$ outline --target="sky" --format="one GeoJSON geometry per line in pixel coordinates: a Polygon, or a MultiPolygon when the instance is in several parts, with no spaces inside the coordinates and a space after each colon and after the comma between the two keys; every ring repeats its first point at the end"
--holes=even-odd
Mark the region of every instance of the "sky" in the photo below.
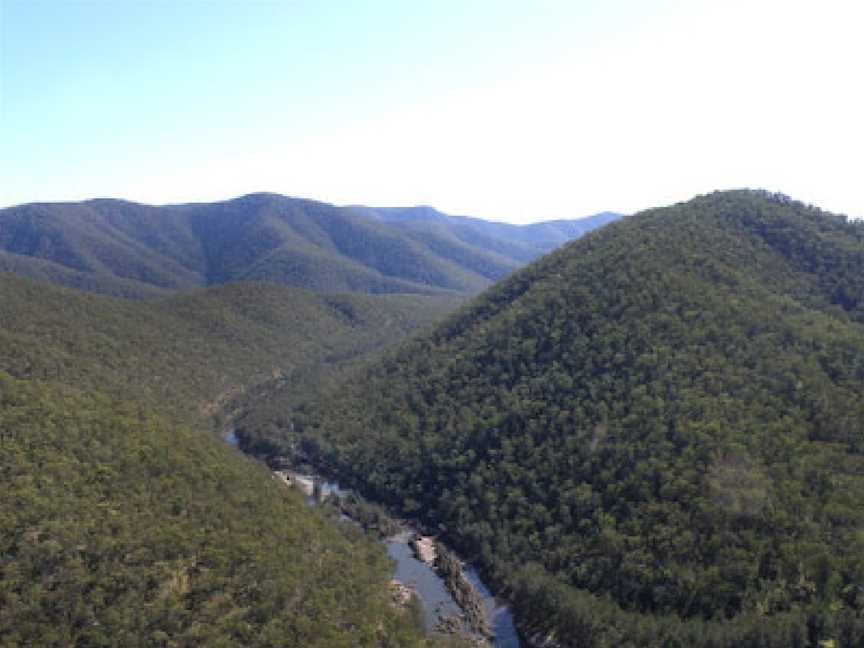
{"type": "Polygon", "coordinates": [[[0,0],[0,206],[31,202],[113,197],[155,204],[226,199],[260,190],[336,203],[387,206],[431,204],[445,212],[513,222],[579,217],[606,210],[628,213],[685,200],[713,190],[748,187],[777,191],[833,211],[864,218],[864,82],[864,4],[857,0],[529,0],[170,0],[0,0]]]}

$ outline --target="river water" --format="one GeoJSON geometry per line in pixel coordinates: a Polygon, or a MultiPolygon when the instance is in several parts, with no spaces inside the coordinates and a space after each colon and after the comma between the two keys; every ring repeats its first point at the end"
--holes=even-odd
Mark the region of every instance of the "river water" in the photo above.
{"type": "MultiPolygon", "coordinates": [[[[416,558],[409,544],[414,534],[410,530],[389,538],[386,542],[388,555],[396,562],[394,578],[415,589],[423,609],[426,629],[432,631],[442,616],[457,616],[462,612],[447,590],[443,581],[431,567],[416,558]]],[[[475,569],[469,565],[464,565],[465,575],[476,589],[481,598],[486,609],[494,637],[491,643],[495,648],[520,648],[520,642],[509,608],[499,603],[480,579],[475,569]]]]}
{"type": "MultiPolygon", "coordinates": [[[[413,531],[406,531],[385,540],[387,553],[395,563],[394,578],[415,590],[423,610],[426,630],[431,632],[443,616],[459,616],[461,610],[445,587],[444,582],[432,568],[416,558],[409,544],[413,536],[413,531]]],[[[487,613],[494,636],[492,643],[493,648],[521,648],[510,609],[496,600],[472,566],[465,564],[464,569],[466,576],[481,597],[487,613]]],[[[332,494],[340,495],[344,492],[336,482],[327,481],[311,475],[307,477],[319,485],[322,498],[332,494]]],[[[236,447],[239,439],[231,428],[223,436],[225,443],[236,447]]],[[[317,503],[311,493],[306,493],[306,500],[311,506],[317,503]]],[[[343,515],[343,521],[349,519],[343,515]]]]}
{"type": "Polygon", "coordinates": [[[514,623],[512,614],[507,606],[499,603],[481,580],[474,567],[465,564],[465,575],[475,588],[483,600],[494,636],[492,644],[495,648],[520,648],[520,641],[514,623]]]}
{"type": "Polygon", "coordinates": [[[409,544],[414,532],[406,531],[386,540],[387,553],[396,563],[394,578],[415,590],[423,608],[426,631],[432,631],[441,616],[458,616],[462,611],[446,589],[443,581],[431,567],[416,558],[409,544]]]}
{"type": "MultiPolygon", "coordinates": [[[[409,530],[386,539],[385,543],[388,555],[395,561],[394,578],[415,590],[423,610],[426,631],[432,631],[443,616],[460,616],[461,609],[447,590],[443,580],[432,567],[417,559],[409,543],[414,536],[414,532],[409,530]]],[[[470,565],[463,563],[465,575],[476,589],[484,604],[494,637],[490,644],[495,648],[520,648],[521,644],[514,623],[512,615],[508,607],[499,603],[481,580],[476,570],[470,565]]],[[[338,483],[323,480],[318,481],[323,498],[331,493],[340,494],[347,492],[339,488],[338,483]]]]}

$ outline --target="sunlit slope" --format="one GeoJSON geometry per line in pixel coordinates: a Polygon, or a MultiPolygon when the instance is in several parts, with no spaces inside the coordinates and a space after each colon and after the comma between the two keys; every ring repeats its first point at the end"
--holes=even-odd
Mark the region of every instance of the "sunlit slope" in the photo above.
{"type": "Polygon", "coordinates": [[[410,614],[393,608],[389,588],[391,568],[382,548],[343,530],[303,504],[297,495],[210,432],[210,418],[233,395],[267,377],[323,370],[395,341],[448,307],[447,300],[417,296],[319,295],[272,284],[231,284],[158,301],[134,302],[87,294],[3,273],[0,280],[0,646],[427,646],[410,614]]]}
{"type": "Polygon", "coordinates": [[[607,220],[563,221],[522,227],[448,216],[431,228],[419,227],[408,209],[401,219],[377,218],[375,212],[341,207],[319,202],[261,193],[222,202],[153,206],[118,200],[99,199],[76,203],[33,203],[0,210],[0,269],[77,288],[129,298],[152,298],[197,287],[240,281],[268,281],[319,292],[405,293],[422,294],[473,294],[537,256],[607,220]]]}
{"type": "Polygon", "coordinates": [[[288,646],[421,645],[417,630],[392,608],[387,585],[391,571],[383,551],[368,541],[344,536],[262,468],[205,435],[177,425],[133,403],[123,402],[57,385],[17,381],[0,372],[0,644],[7,646],[288,646]]]}
{"type": "Polygon", "coordinates": [[[526,630],[555,636],[564,645],[658,645],[673,638],[685,645],[809,645],[832,638],[847,647],[864,642],[864,236],[864,226],[773,195],[742,191],[718,193],[637,215],[578,240],[497,285],[424,337],[414,340],[338,394],[294,417],[306,440],[302,450],[354,479],[365,491],[443,528],[510,593],[526,630]]]}
{"type": "Polygon", "coordinates": [[[321,295],[273,284],[233,284],[204,289],[158,301],[134,302],[83,293],[0,273],[0,368],[17,377],[53,380],[108,390],[179,410],[194,411],[254,382],[339,361],[390,344],[416,328],[424,326],[458,303],[450,298],[417,296],[321,295]]]}
{"type": "MultiPolygon", "coordinates": [[[[531,261],[556,248],[593,230],[622,218],[622,213],[604,212],[582,218],[545,221],[521,225],[486,221],[477,218],[445,214],[427,206],[379,208],[357,206],[352,209],[371,218],[385,222],[410,237],[436,245],[439,252],[443,255],[460,260],[470,255],[481,262],[480,267],[494,268],[496,263],[516,262],[520,265],[531,261]],[[478,253],[481,249],[486,255],[478,253]]],[[[501,278],[499,273],[489,278],[501,278]]]]}

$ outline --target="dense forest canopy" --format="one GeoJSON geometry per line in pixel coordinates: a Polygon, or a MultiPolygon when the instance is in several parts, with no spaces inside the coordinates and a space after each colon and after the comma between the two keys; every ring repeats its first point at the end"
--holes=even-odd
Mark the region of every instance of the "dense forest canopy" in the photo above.
{"type": "Polygon", "coordinates": [[[440,214],[430,223],[423,208],[395,209],[347,208],[274,194],[258,193],[223,202],[154,206],[119,200],[100,199],[76,203],[32,203],[0,210],[0,270],[90,291],[128,298],[155,298],[198,287],[241,281],[267,281],[324,293],[343,292],[435,294],[476,294],[499,278],[565,242],[616,218],[618,214],[604,213],[588,219],[556,221],[519,226],[440,214]]]}
{"type": "MultiPolygon", "coordinates": [[[[672,207],[647,211],[594,232],[502,281],[428,333],[408,343],[335,393],[280,419],[283,447],[327,467],[371,496],[440,528],[509,594],[525,631],[563,646],[650,645],[773,646],[862,645],[864,641],[864,317],[864,225],[773,194],[737,191],[711,194],[672,207]]],[[[272,424],[251,416],[241,431],[251,439],[272,424]]]]}
{"type": "MultiPolygon", "coordinates": [[[[771,193],[740,191],[713,194],[615,222],[518,271],[437,325],[380,358],[369,356],[427,325],[459,301],[452,296],[316,294],[275,284],[231,283],[143,303],[87,294],[8,274],[0,278],[0,645],[194,645],[431,646],[407,613],[390,605],[388,564],[380,548],[308,509],[256,464],[226,448],[208,431],[207,418],[243,405],[236,427],[246,449],[311,461],[397,511],[419,518],[467,554],[511,601],[524,634],[550,646],[745,646],[858,647],[864,640],[864,226],[771,193]]],[[[438,214],[423,213],[399,235],[441,233],[438,214]]],[[[120,278],[114,287],[139,291],[139,279],[120,278]]],[[[372,225],[397,216],[365,213],[372,225]]]]}
{"type": "Polygon", "coordinates": [[[0,349],[0,368],[19,378],[36,378],[98,388],[189,413],[201,409],[213,411],[222,399],[274,375],[288,378],[324,372],[358,356],[384,346],[429,323],[458,304],[458,299],[440,296],[398,295],[322,295],[274,284],[238,283],[198,290],[170,298],[142,303],[86,294],[0,272],[0,349]]]}
{"type": "Polygon", "coordinates": [[[0,372],[0,480],[0,646],[321,646],[368,646],[425,645],[417,628],[392,609],[386,583],[391,569],[381,548],[359,535],[344,535],[330,522],[306,508],[300,496],[271,478],[264,468],[219,445],[204,434],[177,425],[137,405],[42,382],[21,382],[0,372]]]}
{"type": "Polygon", "coordinates": [[[0,646],[380,646],[438,646],[443,640],[425,638],[412,613],[394,608],[388,584],[393,570],[381,546],[304,505],[300,496],[272,477],[267,469],[226,446],[210,429],[210,415],[219,413],[229,397],[268,376],[324,373],[395,340],[434,319],[450,303],[447,299],[404,295],[317,295],[282,286],[261,284],[227,285],[144,304],[89,294],[0,273],[0,646]]]}

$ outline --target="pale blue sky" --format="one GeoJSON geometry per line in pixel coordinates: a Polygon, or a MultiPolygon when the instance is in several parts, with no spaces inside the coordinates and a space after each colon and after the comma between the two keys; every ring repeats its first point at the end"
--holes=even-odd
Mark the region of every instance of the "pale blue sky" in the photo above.
{"type": "Polygon", "coordinates": [[[861,177],[864,45],[859,32],[864,18],[857,2],[614,0],[275,1],[0,0],[0,204],[110,196],[154,203],[214,200],[262,190],[335,202],[382,205],[433,204],[446,211],[517,222],[584,215],[606,209],[631,211],[685,199],[712,189],[751,186],[779,190],[829,209],[864,217],[864,184],[861,177]]]}

